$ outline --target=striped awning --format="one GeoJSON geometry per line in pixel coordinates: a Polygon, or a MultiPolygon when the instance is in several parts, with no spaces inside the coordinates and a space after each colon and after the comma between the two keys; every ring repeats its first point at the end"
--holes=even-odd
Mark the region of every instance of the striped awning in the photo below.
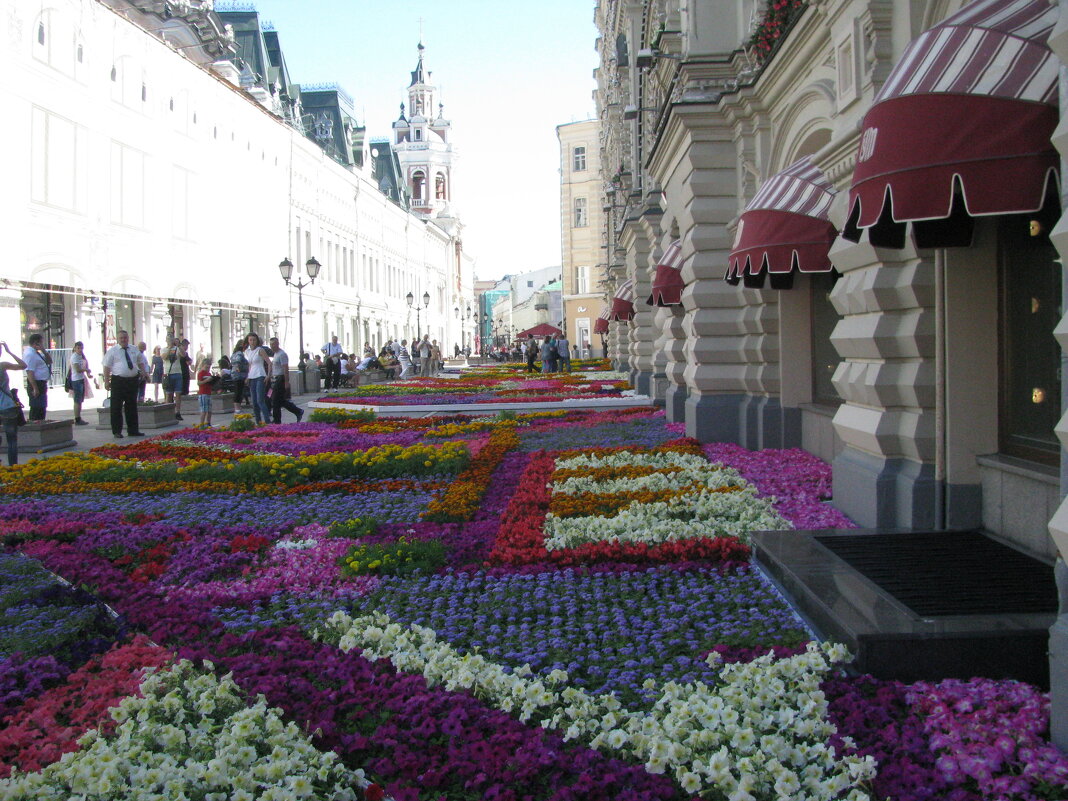
{"type": "Polygon", "coordinates": [[[595,334],[604,334],[608,332],[609,328],[609,323],[610,307],[605,307],[595,322],[593,330],[595,334]]]}
{"type": "Polygon", "coordinates": [[[664,307],[681,304],[681,295],[684,285],[680,272],[683,262],[681,240],[675,240],[668,247],[658,263],[652,284],[651,293],[647,300],[648,305],[664,307]]]}
{"type": "Polygon", "coordinates": [[[975,0],[950,18],[920,35],[909,45],[865,116],[849,200],[850,214],[847,235],[868,227],[873,244],[903,246],[904,222],[913,221],[918,246],[968,244],[974,216],[1032,212],[1042,207],[1059,161],[1049,139],[1057,123],[1058,62],[1046,44],[1059,11],[1046,0],[975,0]]]}
{"type": "Polygon", "coordinates": [[[634,315],[634,308],[633,304],[634,292],[634,279],[627,279],[620,284],[616,291],[612,300],[608,318],[613,321],[629,321],[633,319],[634,315]]]}
{"type": "Polygon", "coordinates": [[[833,268],[827,256],[838,231],[829,220],[829,212],[837,192],[822,172],[806,156],[765,181],[740,218],[734,246],[728,260],[728,268],[724,279],[735,285],[744,278],[746,286],[763,286],[765,275],[771,274],[773,288],[790,288],[794,271],[805,273],[828,272],[833,268]]]}

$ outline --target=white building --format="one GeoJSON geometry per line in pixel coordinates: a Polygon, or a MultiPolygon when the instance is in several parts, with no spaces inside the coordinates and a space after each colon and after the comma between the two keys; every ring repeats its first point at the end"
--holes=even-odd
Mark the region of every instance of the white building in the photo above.
{"type": "Polygon", "coordinates": [[[452,224],[449,231],[383,194],[352,120],[344,115],[343,90],[334,86],[336,118],[302,119],[298,86],[287,86],[280,50],[263,48],[278,61],[261,75],[240,58],[227,23],[210,2],[104,3],[97,0],[48,0],[41,4],[15,3],[6,13],[8,42],[0,51],[0,102],[7,111],[6,138],[10,158],[0,212],[11,234],[0,289],[0,338],[13,344],[40,330],[59,352],[83,339],[93,364],[120,327],[151,346],[162,342],[169,328],[216,357],[250,329],[279,337],[290,354],[298,352],[298,293],[282,281],[277,264],[288,256],[296,266],[294,280],[308,281],[303,264],[313,257],[323,265],[317,281],[303,290],[304,347],[314,352],[335,333],[347,350],[415,334],[416,317],[403,300],[408,292],[431,297],[421,319],[422,329],[447,345],[460,341],[463,322],[454,312],[472,299],[472,267],[452,224]]]}

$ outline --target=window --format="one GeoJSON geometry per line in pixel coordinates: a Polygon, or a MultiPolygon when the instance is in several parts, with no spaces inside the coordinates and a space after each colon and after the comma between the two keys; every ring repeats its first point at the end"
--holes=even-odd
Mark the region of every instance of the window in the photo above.
{"type": "Polygon", "coordinates": [[[412,175],[412,196],[413,200],[422,200],[424,196],[424,192],[426,181],[425,173],[418,171],[412,175]]]}
{"type": "Polygon", "coordinates": [[[191,239],[190,206],[191,183],[192,173],[176,165],[173,169],[172,188],[172,233],[175,238],[187,240],[191,239]]]}
{"type": "Polygon", "coordinates": [[[1060,446],[1054,430],[1060,416],[1061,400],[1059,371],[1061,352],[1052,332],[1061,318],[1061,270],[1048,234],[1055,216],[1037,214],[1005,217],[999,227],[999,352],[999,450],[1003,453],[1042,463],[1058,464],[1060,446]]]}
{"type": "Polygon", "coordinates": [[[837,272],[811,274],[810,306],[811,319],[812,393],[813,401],[817,403],[836,405],[840,404],[841,400],[831,381],[841,359],[831,341],[831,335],[840,317],[830,300],[830,294],[838,279],[837,272]]]}
{"type": "Polygon", "coordinates": [[[435,178],[435,198],[439,200],[447,200],[446,191],[446,180],[444,174],[438,173],[435,178]]]}
{"type": "Polygon", "coordinates": [[[588,225],[587,206],[587,198],[576,198],[574,201],[574,227],[585,227],[588,225]]]}
{"type": "Polygon", "coordinates": [[[143,227],[145,196],[144,187],[145,153],[114,141],[111,144],[111,223],[139,228],[143,227]]]}
{"type": "Polygon", "coordinates": [[[585,294],[589,292],[588,284],[589,284],[589,266],[577,266],[575,269],[575,294],[585,294]]]}
{"type": "Polygon", "coordinates": [[[577,146],[573,148],[573,171],[577,172],[586,170],[586,150],[585,146],[577,146]]]}
{"type": "Polygon", "coordinates": [[[85,181],[82,175],[87,163],[85,151],[86,139],[84,132],[72,121],[35,107],[32,111],[31,134],[31,197],[34,202],[78,212],[83,210],[85,205],[85,181]]]}
{"type": "Polygon", "coordinates": [[[422,141],[422,131],[419,127],[414,130],[414,141],[422,141]]]}

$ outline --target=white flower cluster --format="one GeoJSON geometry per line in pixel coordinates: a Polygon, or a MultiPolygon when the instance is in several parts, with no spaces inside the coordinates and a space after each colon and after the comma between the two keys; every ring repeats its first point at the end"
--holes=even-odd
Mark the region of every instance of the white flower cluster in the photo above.
{"type": "Polygon", "coordinates": [[[80,749],[34,774],[14,773],[10,779],[0,780],[0,797],[10,801],[22,799],[100,801],[134,800],[139,801],[297,801],[301,799],[356,799],[354,788],[368,785],[361,772],[348,771],[333,752],[319,752],[294,723],[284,723],[277,710],[268,708],[262,696],[250,707],[229,675],[219,679],[183,660],[167,670],[147,676],[141,684],[142,697],[127,697],[109,713],[120,724],[112,735],[104,736],[94,729],[79,740],[80,749]]]}
{"type": "Polygon", "coordinates": [[[622,451],[600,456],[580,456],[558,462],[555,468],[578,470],[630,466],[651,467],[658,471],[643,476],[597,480],[590,476],[574,476],[552,485],[552,492],[570,494],[586,493],[609,495],[621,493],[677,490],[681,493],[665,501],[634,502],[611,517],[596,516],[562,517],[548,513],[543,527],[546,550],[573,548],[581,544],[609,541],[652,545],[679,540],[728,536],[747,542],[752,531],[789,529],[791,525],[776,513],[770,499],[763,498],[734,470],[712,466],[703,456],[675,452],[639,453],[622,451]],[[724,487],[740,487],[736,491],[716,492],[724,487]]]}
{"type": "Polygon", "coordinates": [[[670,773],[685,791],[733,801],[840,799],[868,801],[862,786],[875,775],[872,758],[840,757],[826,744],[835,730],[826,717],[827,705],[819,684],[834,663],[850,658],[844,646],[811,644],[805,654],[776,661],[769,655],[747,664],[724,667],[719,685],[669,683],[659,688],[650,680],[645,689],[659,694],[650,712],[626,710],[613,695],[591,695],[567,685],[567,672],[556,669],[543,679],[533,678],[527,664],[511,673],[477,654],[462,654],[437,638],[433,630],[419,626],[402,627],[380,612],[354,619],[339,610],[328,621],[328,630],[339,634],[338,647],[346,652],[358,646],[368,659],[387,659],[400,671],[423,674],[430,685],[441,685],[450,690],[467,690],[490,705],[548,729],[561,731],[565,740],[578,740],[597,750],[643,762],[650,773],[670,773]]]}
{"type": "Polygon", "coordinates": [[[312,538],[307,539],[295,540],[280,540],[275,542],[273,547],[277,550],[301,550],[313,548],[319,544],[317,539],[312,538]]]}

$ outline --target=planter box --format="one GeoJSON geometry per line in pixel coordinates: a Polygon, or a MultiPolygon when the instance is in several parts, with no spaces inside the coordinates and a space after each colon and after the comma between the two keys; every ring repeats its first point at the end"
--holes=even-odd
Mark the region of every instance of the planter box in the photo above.
{"type": "MultiPolygon", "coordinates": [[[[163,428],[178,425],[179,421],[175,420],[175,403],[161,403],[147,405],[138,403],[138,423],[141,430],[163,428]]],[[[111,430],[111,408],[98,408],[97,413],[97,423],[94,427],[98,430],[111,430]]],[[[125,430],[125,421],[122,426],[125,430]]]]}
{"type": "MultiPolygon", "coordinates": [[[[233,393],[218,393],[211,396],[211,411],[213,415],[224,414],[230,414],[234,413],[233,393]]],[[[199,418],[200,413],[198,395],[191,394],[182,398],[181,412],[184,416],[195,415],[199,418]]]]}
{"type": "Polygon", "coordinates": [[[46,420],[30,422],[18,429],[18,453],[40,453],[73,447],[78,444],[73,437],[73,420],[55,421],[46,420]]]}

